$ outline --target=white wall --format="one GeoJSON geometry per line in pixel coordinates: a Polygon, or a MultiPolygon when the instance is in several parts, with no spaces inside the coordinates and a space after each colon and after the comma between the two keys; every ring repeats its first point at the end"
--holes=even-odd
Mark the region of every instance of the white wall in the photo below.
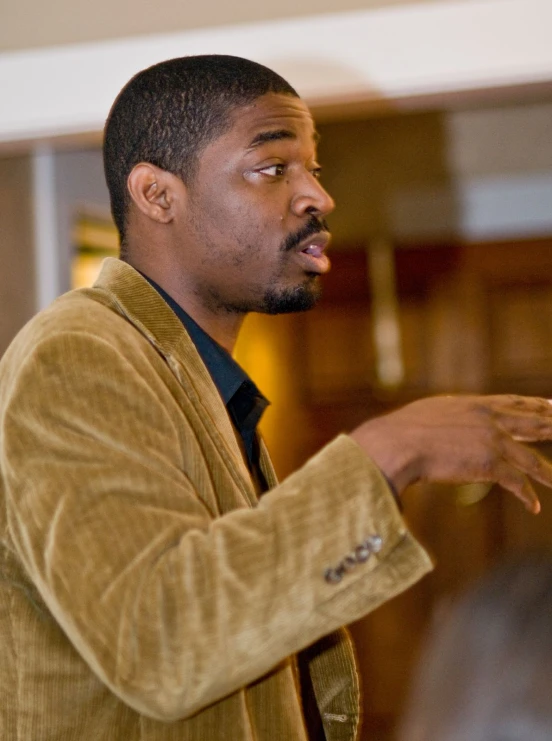
{"type": "Polygon", "coordinates": [[[455,175],[456,187],[462,231],[467,235],[476,239],[492,239],[507,235],[539,236],[552,233],[552,102],[504,109],[461,112],[451,115],[448,120],[450,146],[449,153],[450,169],[455,175]]]}
{"type": "Polygon", "coordinates": [[[428,97],[444,98],[480,90],[503,89],[518,85],[552,84],[552,3],[548,0],[445,0],[305,17],[208,28],[54,48],[0,54],[0,85],[3,95],[0,110],[0,142],[4,144],[100,131],[115,94],[136,71],[161,60],[185,54],[221,53],[242,55],[264,63],[284,75],[316,110],[330,107],[333,115],[342,115],[344,107],[372,105],[394,109],[427,102],[428,97]]]}

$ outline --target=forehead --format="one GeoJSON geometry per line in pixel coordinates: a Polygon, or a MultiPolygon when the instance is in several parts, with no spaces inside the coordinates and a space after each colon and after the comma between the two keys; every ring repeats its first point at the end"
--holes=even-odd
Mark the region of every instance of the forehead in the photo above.
{"type": "Polygon", "coordinates": [[[306,104],[299,98],[289,95],[269,93],[258,98],[250,104],[235,109],[231,115],[233,125],[228,133],[238,146],[253,148],[275,139],[296,139],[310,143],[316,143],[318,138],[312,116],[306,104]]]}

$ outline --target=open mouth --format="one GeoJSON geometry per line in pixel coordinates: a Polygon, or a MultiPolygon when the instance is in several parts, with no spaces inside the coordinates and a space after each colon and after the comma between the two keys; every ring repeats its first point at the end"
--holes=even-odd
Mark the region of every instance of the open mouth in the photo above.
{"type": "Polygon", "coordinates": [[[304,269],[310,272],[320,274],[327,272],[330,268],[330,262],[325,252],[330,240],[330,235],[326,232],[322,232],[305,239],[299,246],[300,252],[298,253],[304,266],[304,269]]]}
{"type": "Polygon", "coordinates": [[[324,253],[325,246],[318,244],[311,244],[302,250],[303,254],[311,255],[318,258],[322,256],[324,253]]]}

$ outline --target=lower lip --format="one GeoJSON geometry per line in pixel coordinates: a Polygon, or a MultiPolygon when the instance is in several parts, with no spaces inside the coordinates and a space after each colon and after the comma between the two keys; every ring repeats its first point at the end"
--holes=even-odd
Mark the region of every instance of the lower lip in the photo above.
{"type": "Polygon", "coordinates": [[[329,271],[330,267],[330,259],[324,254],[317,256],[308,254],[303,252],[296,253],[303,268],[307,272],[323,274],[329,271]]]}

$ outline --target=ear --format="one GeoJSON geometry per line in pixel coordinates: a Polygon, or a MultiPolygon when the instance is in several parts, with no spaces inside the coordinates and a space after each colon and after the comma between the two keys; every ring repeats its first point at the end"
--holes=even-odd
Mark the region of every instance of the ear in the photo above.
{"type": "Polygon", "coordinates": [[[181,180],[174,175],[149,163],[140,163],[135,165],[128,177],[127,186],[134,205],[146,216],[157,223],[168,224],[174,219],[179,200],[179,192],[184,186],[181,180]]]}

